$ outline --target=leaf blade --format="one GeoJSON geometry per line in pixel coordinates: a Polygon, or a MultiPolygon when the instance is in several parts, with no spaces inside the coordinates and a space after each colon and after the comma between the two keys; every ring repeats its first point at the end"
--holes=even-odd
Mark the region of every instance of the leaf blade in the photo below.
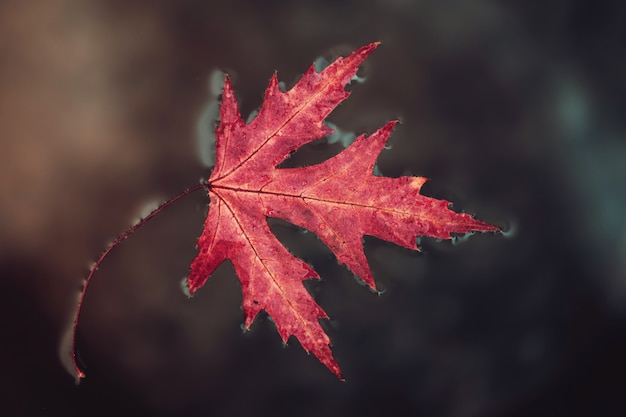
{"type": "Polygon", "coordinates": [[[340,369],[330,350],[330,339],[318,322],[328,317],[303,286],[302,280],[320,278],[311,267],[291,254],[270,231],[266,217],[281,218],[315,233],[347,267],[375,290],[375,283],[363,250],[363,236],[371,235],[417,251],[415,239],[418,235],[449,239],[453,233],[498,231],[497,227],[449,209],[449,202],[424,196],[419,191],[427,179],[423,177],[386,178],[372,175],[374,165],[397,121],[389,122],[369,136],[361,135],[347,149],[320,164],[297,168],[276,168],[291,152],[331,131],[322,121],[338,104],[349,96],[344,87],[356,73],[360,64],[379,44],[373,43],[360,48],[345,58],[339,58],[319,73],[311,66],[293,88],[286,92],[280,91],[276,74],[271,78],[261,109],[255,118],[246,126],[240,115],[230,80],[226,77],[220,110],[221,118],[216,133],[217,159],[216,166],[207,184],[211,204],[203,232],[198,241],[200,252],[192,263],[188,283],[191,294],[200,288],[218,265],[227,259],[232,262],[242,286],[245,326],[249,327],[258,313],[263,309],[271,316],[283,341],[294,335],[306,351],[314,354],[330,371],[342,379],[340,369]]]}

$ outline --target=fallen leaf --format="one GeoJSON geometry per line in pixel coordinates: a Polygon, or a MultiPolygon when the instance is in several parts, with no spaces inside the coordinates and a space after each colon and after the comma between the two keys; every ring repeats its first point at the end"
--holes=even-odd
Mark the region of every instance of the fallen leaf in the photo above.
{"type": "Polygon", "coordinates": [[[497,227],[449,209],[450,202],[424,196],[419,192],[427,178],[406,176],[391,178],[372,175],[373,167],[396,123],[391,121],[369,136],[360,135],[346,150],[322,163],[298,168],[277,168],[293,151],[310,142],[333,133],[323,120],[338,104],[349,96],[344,87],[355,76],[359,66],[379,44],[373,43],[360,48],[345,58],[339,58],[318,73],[312,65],[292,89],[285,92],[279,86],[276,74],[271,78],[260,110],[254,119],[246,124],[241,117],[230,79],[225,79],[220,110],[220,122],[216,132],[216,165],[205,185],[210,199],[210,206],[203,233],[198,240],[199,253],[192,263],[187,282],[190,295],[199,289],[217,267],[226,260],[231,261],[241,283],[246,327],[250,327],[259,312],[264,309],[273,320],[283,341],[294,335],[306,351],[312,353],[338,377],[342,378],[340,367],[332,355],[329,338],[318,321],[328,317],[303,286],[303,280],[320,278],[307,263],[293,256],[273,234],[268,225],[267,218],[282,219],[315,233],[350,270],[374,290],[375,283],[363,250],[363,235],[370,235],[416,251],[416,236],[450,239],[452,233],[499,231],[497,227]]]}

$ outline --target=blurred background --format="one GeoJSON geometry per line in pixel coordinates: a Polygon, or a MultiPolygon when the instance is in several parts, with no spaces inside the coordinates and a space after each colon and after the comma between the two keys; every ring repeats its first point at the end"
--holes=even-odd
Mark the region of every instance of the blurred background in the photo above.
{"type": "MultiPolygon", "coordinates": [[[[7,416],[63,415],[232,416],[622,416],[626,411],[626,219],[626,28],[626,3],[617,1],[498,2],[485,0],[247,1],[3,1],[0,10],[0,414],[7,416]],[[477,235],[456,244],[421,238],[421,254],[366,237],[365,248],[382,296],[360,286],[315,237],[278,221],[271,228],[292,251],[315,267],[323,281],[306,285],[332,319],[325,324],[347,381],[340,382],[292,339],[284,348],[271,321],[263,313],[244,335],[239,285],[231,266],[225,263],[191,300],[182,293],[179,284],[193,258],[209,200],[201,190],[165,211],[116,249],[102,265],[86,297],[80,329],[79,352],[88,376],[78,387],[64,366],[70,354],[63,342],[82,282],[92,261],[149,206],[209,177],[196,137],[210,128],[206,115],[215,99],[208,86],[214,69],[231,73],[244,117],[260,105],[267,82],[274,71],[289,87],[319,55],[331,60],[373,40],[383,41],[361,70],[367,82],[350,86],[353,93],[328,119],[344,131],[368,134],[391,119],[401,119],[377,165],[384,176],[419,175],[431,178],[423,193],[452,201],[455,207],[504,228],[504,235],[477,235]]],[[[316,143],[293,155],[292,165],[318,162],[342,150],[340,144],[316,143]]]]}

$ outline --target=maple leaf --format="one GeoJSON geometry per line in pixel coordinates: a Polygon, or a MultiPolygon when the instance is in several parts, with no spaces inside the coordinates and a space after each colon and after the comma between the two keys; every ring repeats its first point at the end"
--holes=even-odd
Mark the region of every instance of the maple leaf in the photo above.
{"type": "Polygon", "coordinates": [[[452,233],[498,231],[497,227],[449,209],[450,202],[420,195],[420,189],[427,179],[423,177],[388,178],[372,175],[373,167],[396,122],[389,122],[368,137],[361,135],[344,151],[320,164],[296,168],[277,168],[293,151],[312,141],[330,134],[333,130],[324,124],[324,119],[338,104],[349,96],[344,87],[357,72],[359,66],[379,44],[373,43],[362,47],[345,58],[339,58],[319,73],[311,66],[293,88],[285,92],[280,89],[276,74],[271,79],[259,112],[247,125],[240,115],[230,79],[225,79],[220,110],[220,122],[216,130],[216,165],[205,185],[211,201],[203,232],[198,240],[199,253],[192,263],[187,281],[190,295],[199,289],[216,268],[226,260],[230,260],[241,282],[246,329],[250,327],[257,314],[264,309],[273,320],[284,343],[294,335],[306,351],[312,353],[334,374],[342,378],[340,369],[330,350],[330,340],[318,321],[328,317],[303,286],[303,280],[320,278],[308,264],[292,255],[272,233],[267,222],[268,217],[282,219],[315,233],[350,270],[374,290],[376,285],[363,250],[363,235],[371,235],[417,251],[416,236],[450,239],[452,233]]]}

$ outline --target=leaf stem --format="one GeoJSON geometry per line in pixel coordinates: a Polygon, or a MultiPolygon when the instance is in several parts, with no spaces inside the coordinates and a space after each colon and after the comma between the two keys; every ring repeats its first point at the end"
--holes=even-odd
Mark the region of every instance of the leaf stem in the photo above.
{"type": "Polygon", "coordinates": [[[89,273],[84,283],[80,297],[77,306],[73,322],[71,350],[72,363],[76,372],[78,381],[86,376],[78,363],[76,352],[77,331],[78,327],[80,314],[87,289],[93,277],[101,264],[111,251],[139,228],[163,210],[182,198],[200,189],[207,189],[209,183],[203,181],[202,183],[190,188],[162,203],[155,209],[146,216],[132,226],[114,240],[104,251],[90,269],[89,273]]]}

